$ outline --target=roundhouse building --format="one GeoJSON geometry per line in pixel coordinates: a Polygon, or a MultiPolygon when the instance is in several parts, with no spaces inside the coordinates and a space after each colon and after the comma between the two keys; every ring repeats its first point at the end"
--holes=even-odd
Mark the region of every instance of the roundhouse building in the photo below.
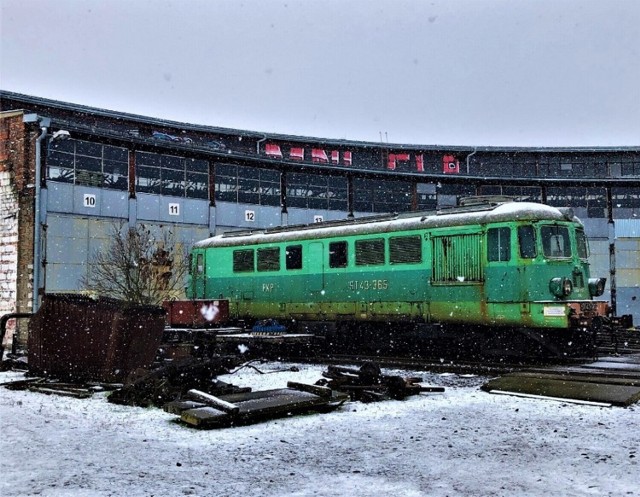
{"type": "MultiPolygon", "coordinates": [[[[635,323],[640,322],[640,147],[543,148],[419,145],[361,142],[294,136],[180,123],[0,91],[0,314],[34,311],[42,294],[77,291],[92,254],[107,243],[113,223],[144,224],[155,229],[170,228],[187,248],[198,240],[223,231],[310,223],[383,213],[439,209],[455,205],[460,197],[472,195],[500,195],[572,208],[584,223],[590,241],[592,274],[608,278],[606,294],[617,314],[633,314],[635,323]]],[[[16,343],[24,345],[26,337],[21,326],[16,343]]]]}

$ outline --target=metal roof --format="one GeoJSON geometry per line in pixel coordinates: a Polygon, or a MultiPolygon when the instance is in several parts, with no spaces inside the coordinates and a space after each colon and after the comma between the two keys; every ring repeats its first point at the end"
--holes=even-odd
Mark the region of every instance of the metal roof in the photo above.
{"type": "Polygon", "coordinates": [[[608,147],[506,147],[484,146],[469,146],[434,144],[406,144],[343,140],[263,132],[253,130],[244,130],[179,122],[98,108],[22,94],[8,91],[0,90],[0,110],[2,106],[2,99],[8,99],[27,104],[46,106],[74,112],[81,112],[114,119],[126,120],[150,125],[177,128],[193,131],[215,133],[227,135],[296,142],[311,144],[316,143],[329,145],[400,150],[443,150],[468,153],[474,152],[519,153],[549,153],[630,152],[640,152],[640,146],[608,147]]]}
{"type": "Polygon", "coordinates": [[[560,209],[542,204],[527,202],[504,202],[496,204],[479,204],[468,208],[462,207],[427,213],[416,212],[368,217],[295,226],[290,226],[261,230],[247,230],[225,233],[195,243],[194,248],[241,246],[323,238],[386,233],[404,230],[428,229],[455,226],[471,226],[492,222],[549,220],[550,221],[570,221],[581,224],[570,209],[560,209]]]}

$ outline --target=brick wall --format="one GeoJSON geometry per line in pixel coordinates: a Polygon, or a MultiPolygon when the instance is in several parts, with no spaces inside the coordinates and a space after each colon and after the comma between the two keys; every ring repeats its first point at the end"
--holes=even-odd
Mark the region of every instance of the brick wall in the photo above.
{"type": "MultiPolygon", "coordinates": [[[[23,114],[20,110],[0,113],[0,315],[12,312],[31,312],[33,267],[33,231],[34,205],[33,166],[35,154],[35,139],[38,135],[38,129],[28,129],[23,122],[23,114]]],[[[11,322],[5,338],[5,346],[10,342],[15,330],[17,343],[20,347],[26,344],[26,323],[22,320],[17,327],[11,322]]]]}
{"type": "Polygon", "coordinates": [[[14,312],[17,295],[17,261],[18,239],[18,198],[14,184],[13,173],[8,171],[0,171],[0,314],[14,312]]]}

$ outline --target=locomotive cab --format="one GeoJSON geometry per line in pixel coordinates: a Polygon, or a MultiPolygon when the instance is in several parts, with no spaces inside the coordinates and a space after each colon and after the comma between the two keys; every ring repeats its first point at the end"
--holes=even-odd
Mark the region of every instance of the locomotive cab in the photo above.
{"type": "Polygon", "coordinates": [[[528,287],[527,300],[537,304],[542,304],[542,315],[545,322],[552,322],[559,319],[564,321],[564,326],[573,328],[589,326],[594,318],[606,316],[609,310],[607,302],[592,300],[604,294],[606,278],[591,278],[588,260],[589,254],[588,242],[582,226],[575,221],[559,222],[551,222],[543,220],[519,226],[517,230],[517,240],[521,265],[521,271],[528,274],[522,284],[528,287]]]}

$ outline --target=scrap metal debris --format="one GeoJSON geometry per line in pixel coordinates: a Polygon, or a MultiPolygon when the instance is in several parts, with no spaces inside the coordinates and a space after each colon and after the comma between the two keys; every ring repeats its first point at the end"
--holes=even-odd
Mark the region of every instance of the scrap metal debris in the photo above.
{"type": "Polygon", "coordinates": [[[349,399],[349,395],[321,386],[289,382],[286,388],[276,389],[254,392],[247,392],[221,396],[214,396],[195,390],[189,390],[187,397],[191,400],[176,401],[168,403],[162,408],[167,412],[179,415],[182,422],[197,428],[213,428],[243,425],[274,418],[287,416],[311,411],[322,412],[327,412],[337,408],[349,399]]]}
{"type": "Polygon", "coordinates": [[[217,375],[228,374],[230,369],[238,364],[238,358],[225,356],[206,359],[200,359],[191,357],[177,362],[172,362],[160,368],[150,372],[146,371],[126,382],[122,388],[112,393],[107,400],[112,403],[145,407],[152,406],[161,407],[166,403],[183,397],[190,389],[198,389],[211,394],[218,395],[249,391],[251,388],[240,388],[216,379],[217,375]]]}
{"type": "MultiPolygon", "coordinates": [[[[289,381],[287,387],[254,392],[251,387],[239,387],[217,380],[219,374],[231,374],[245,368],[251,368],[261,374],[267,374],[253,365],[253,361],[239,364],[237,356],[204,358],[190,357],[182,361],[173,361],[153,371],[141,370],[130,375],[125,384],[112,384],[64,383],[43,378],[31,378],[2,385],[14,389],[26,389],[36,392],[85,398],[89,397],[96,391],[108,389],[113,391],[108,397],[109,402],[120,404],[146,407],[151,406],[162,406],[165,411],[178,415],[182,422],[194,427],[203,428],[244,425],[279,417],[308,412],[326,412],[336,409],[349,400],[357,400],[367,402],[391,399],[401,399],[424,392],[444,392],[444,387],[426,386],[421,383],[421,378],[384,375],[375,363],[366,363],[358,369],[330,365],[316,385],[289,381]]],[[[299,369],[294,366],[267,372],[295,372],[299,369]]]]}
{"type": "Polygon", "coordinates": [[[183,400],[171,402],[164,405],[163,409],[170,413],[177,414],[182,422],[197,428],[212,428],[242,425],[309,411],[326,412],[337,408],[349,400],[358,400],[366,402],[393,399],[401,399],[424,392],[444,392],[444,387],[429,386],[421,385],[421,378],[383,375],[379,367],[372,363],[366,363],[359,369],[331,366],[323,374],[324,378],[318,381],[315,385],[289,381],[286,388],[222,395],[214,395],[194,389],[189,390],[183,400]]]}
{"type": "Polygon", "coordinates": [[[57,395],[82,399],[91,397],[95,392],[113,390],[121,386],[117,384],[93,383],[67,383],[40,377],[21,379],[0,384],[2,386],[10,390],[24,390],[51,395],[57,395]]]}
{"type": "Polygon", "coordinates": [[[395,375],[383,375],[379,367],[375,363],[364,363],[359,369],[334,366],[328,366],[327,371],[322,374],[325,379],[320,380],[315,384],[327,386],[332,389],[349,393],[351,399],[366,402],[378,401],[392,399],[400,400],[412,395],[416,395],[423,392],[436,393],[444,392],[444,387],[422,385],[420,377],[403,377],[395,375]]]}

